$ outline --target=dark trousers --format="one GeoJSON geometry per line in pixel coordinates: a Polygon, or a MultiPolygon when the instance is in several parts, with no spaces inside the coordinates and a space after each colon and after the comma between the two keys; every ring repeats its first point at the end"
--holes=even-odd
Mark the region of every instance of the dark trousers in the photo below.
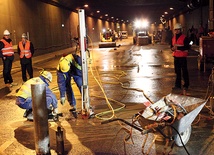
{"type": "Polygon", "coordinates": [[[14,82],[13,81],[11,74],[12,65],[13,59],[14,61],[14,56],[10,56],[12,57],[4,57],[2,58],[3,62],[3,71],[4,83],[6,84],[14,82]]]}
{"type": "Polygon", "coordinates": [[[181,88],[182,74],[183,76],[184,83],[183,87],[188,88],[189,86],[189,76],[187,66],[187,61],[186,57],[174,57],[174,66],[176,77],[175,86],[181,88]]]}
{"type": "Polygon", "coordinates": [[[29,78],[33,78],[33,72],[32,61],[31,61],[27,63],[21,63],[22,75],[22,79],[24,82],[27,81],[27,77],[26,72],[26,70],[29,76],[29,78]]]}

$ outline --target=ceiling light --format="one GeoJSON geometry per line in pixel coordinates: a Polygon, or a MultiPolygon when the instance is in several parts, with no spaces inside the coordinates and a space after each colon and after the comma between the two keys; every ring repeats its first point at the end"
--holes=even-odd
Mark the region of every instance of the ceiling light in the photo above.
{"type": "Polygon", "coordinates": [[[88,6],[88,4],[85,4],[84,7],[87,8],[88,6]]]}
{"type": "Polygon", "coordinates": [[[174,8],[170,7],[170,10],[174,10],[174,8]]]}
{"type": "Polygon", "coordinates": [[[100,11],[98,10],[95,12],[100,13],[100,11]]]}

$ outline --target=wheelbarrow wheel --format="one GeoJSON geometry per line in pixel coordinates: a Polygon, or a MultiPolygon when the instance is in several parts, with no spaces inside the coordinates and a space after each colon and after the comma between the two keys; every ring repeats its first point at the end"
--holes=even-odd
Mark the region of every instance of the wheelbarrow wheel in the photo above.
{"type": "Polygon", "coordinates": [[[174,136],[174,140],[176,145],[179,146],[183,146],[183,145],[184,144],[184,145],[189,141],[191,133],[191,131],[192,129],[190,125],[184,132],[180,133],[181,138],[180,140],[180,138],[178,134],[174,136]],[[183,142],[184,143],[182,144],[181,139],[182,139],[183,142]]]}

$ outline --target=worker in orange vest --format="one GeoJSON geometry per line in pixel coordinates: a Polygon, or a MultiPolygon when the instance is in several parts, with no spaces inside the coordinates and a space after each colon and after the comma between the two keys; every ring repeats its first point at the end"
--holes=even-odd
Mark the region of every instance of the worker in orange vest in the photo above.
{"type": "Polygon", "coordinates": [[[172,39],[171,50],[173,51],[174,63],[174,67],[176,76],[175,87],[174,85],[173,89],[181,89],[182,87],[182,76],[184,81],[183,88],[185,90],[187,90],[189,86],[189,77],[187,65],[187,61],[188,51],[190,47],[190,43],[188,38],[183,34],[182,33],[182,26],[180,23],[176,23],[174,27],[175,34],[172,39]]]}
{"type": "Polygon", "coordinates": [[[20,58],[20,62],[22,71],[22,78],[23,82],[26,82],[27,81],[27,77],[26,72],[27,70],[30,79],[33,78],[33,72],[32,61],[32,57],[34,53],[34,47],[32,42],[28,40],[27,41],[27,36],[24,32],[21,37],[22,37],[22,40],[19,42],[18,47],[18,53],[20,58]]]}
{"type": "Polygon", "coordinates": [[[3,37],[0,41],[0,57],[2,58],[3,64],[3,72],[4,82],[6,86],[7,87],[11,87],[19,84],[16,83],[13,83],[13,79],[11,75],[12,65],[12,63],[14,59],[14,52],[13,48],[12,41],[10,38],[10,32],[7,30],[6,29],[3,33],[3,37]]]}

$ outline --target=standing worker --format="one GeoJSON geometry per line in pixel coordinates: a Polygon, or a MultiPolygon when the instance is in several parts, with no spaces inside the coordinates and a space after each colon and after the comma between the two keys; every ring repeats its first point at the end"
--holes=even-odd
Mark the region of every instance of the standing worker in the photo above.
{"type": "MultiPolygon", "coordinates": [[[[71,84],[71,78],[72,78],[74,74],[72,73],[75,73],[79,71],[81,72],[81,64],[77,63],[74,56],[75,55],[69,54],[65,56],[60,57],[59,63],[57,67],[57,80],[60,93],[60,102],[63,106],[65,102],[65,93],[67,97],[67,99],[71,107],[70,111],[76,111],[76,102],[71,84]]],[[[74,80],[78,87],[81,94],[82,78],[83,77],[74,77],[74,80]]]]}
{"type": "Polygon", "coordinates": [[[174,28],[175,34],[173,38],[172,39],[171,50],[173,51],[174,63],[174,67],[176,76],[175,87],[174,85],[173,89],[181,89],[182,87],[182,82],[181,84],[182,78],[182,74],[183,76],[184,83],[183,86],[183,90],[187,90],[189,86],[189,76],[187,66],[187,58],[189,47],[189,41],[187,37],[183,34],[182,33],[182,26],[180,23],[176,23],[174,28]]]}
{"type": "Polygon", "coordinates": [[[42,71],[41,73],[40,71],[40,75],[41,76],[30,79],[23,84],[19,90],[16,95],[16,104],[21,108],[26,110],[23,116],[30,120],[33,120],[32,107],[32,99],[31,88],[31,84],[41,84],[45,83],[46,89],[46,101],[47,107],[51,112],[53,109],[53,114],[56,115],[57,115],[58,111],[57,99],[55,95],[52,92],[49,87],[48,88],[50,82],[52,82],[52,75],[50,72],[46,71],[42,71]]]}
{"type": "Polygon", "coordinates": [[[22,40],[19,42],[18,47],[18,53],[20,57],[20,61],[22,72],[22,78],[23,82],[26,82],[27,81],[27,77],[26,72],[27,70],[30,79],[33,78],[33,72],[32,61],[32,57],[34,53],[34,47],[32,43],[28,39],[27,41],[27,36],[24,32],[22,35],[22,40]]]}
{"type": "Polygon", "coordinates": [[[11,74],[12,65],[14,58],[14,52],[13,48],[12,41],[10,38],[10,32],[7,30],[6,29],[3,33],[3,39],[0,40],[0,57],[2,58],[3,64],[3,72],[4,82],[6,86],[6,87],[10,87],[18,85],[17,83],[13,83],[13,80],[11,74]]]}

